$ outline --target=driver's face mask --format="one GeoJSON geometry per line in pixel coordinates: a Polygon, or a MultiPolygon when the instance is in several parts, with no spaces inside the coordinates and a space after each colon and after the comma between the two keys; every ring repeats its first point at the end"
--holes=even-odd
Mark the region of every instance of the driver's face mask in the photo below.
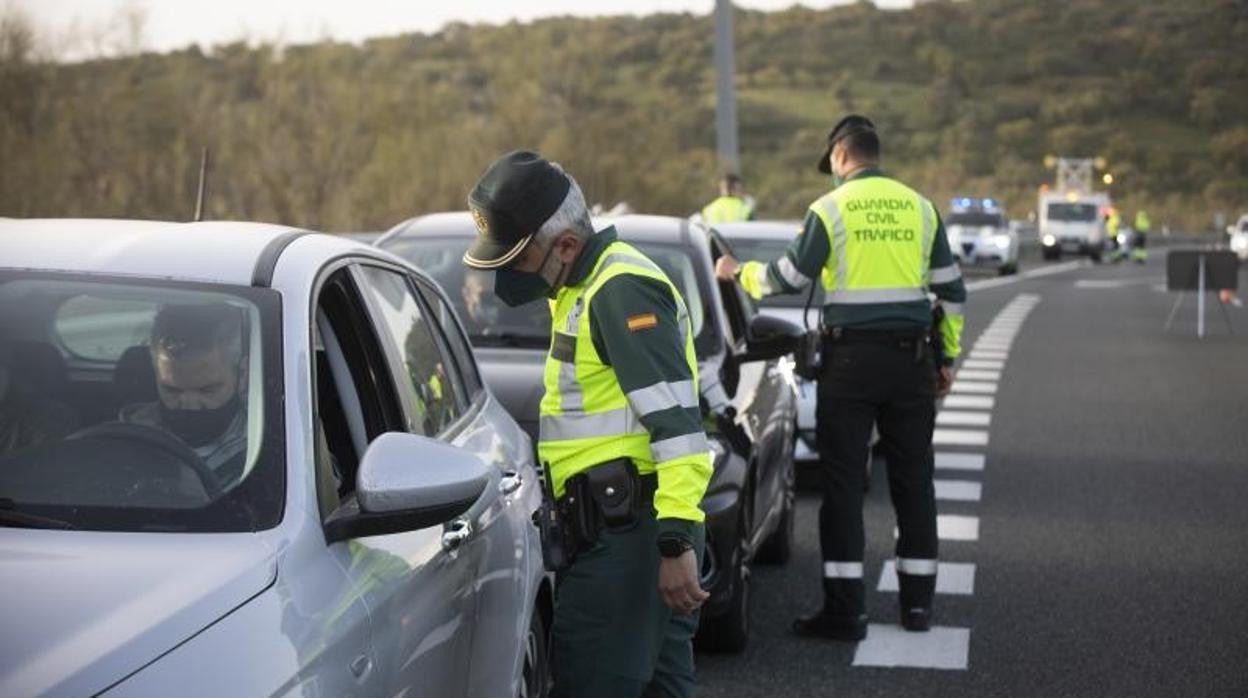
{"type": "Polygon", "coordinates": [[[224,434],[241,410],[241,402],[237,393],[224,404],[216,408],[200,409],[186,409],[170,408],[161,403],[160,407],[161,423],[169,431],[193,448],[199,448],[207,445],[224,434]]]}

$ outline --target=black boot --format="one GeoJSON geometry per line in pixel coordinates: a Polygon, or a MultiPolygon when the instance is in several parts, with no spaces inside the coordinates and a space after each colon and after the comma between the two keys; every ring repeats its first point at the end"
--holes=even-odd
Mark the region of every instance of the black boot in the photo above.
{"type": "Polygon", "coordinates": [[[900,623],[905,630],[913,632],[926,632],[930,630],[931,624],[931,608],[914,607],[908,609],[902,608],[900,616],[900,623]]]}
{"type": "Polygon", "coordinates": [[[821,611],[813,615],[796,619],[792,626],[794,633],[801,637],[821,638],[847,642],[856,642],[865,638],[867,634],[867,618],[866,614],[855,617],[841,617],[831,616],[821,611]]]}

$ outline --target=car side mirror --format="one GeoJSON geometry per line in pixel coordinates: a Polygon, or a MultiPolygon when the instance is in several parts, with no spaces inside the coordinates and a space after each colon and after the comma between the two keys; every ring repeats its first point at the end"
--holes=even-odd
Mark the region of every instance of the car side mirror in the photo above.
{"type": "Polygon", "coordinates": [[[740,358],[743,363],[775,359],[794,352],[798,347],[804,331],[800,326],[783,319],[772,316],[759,314],[752,319],[747,330],[747,352],[740,358]]]}
{"type": "Polygon", "coordinates": [[[476,456],[462,449],[425,437],[407,433],[391,432],[377,437],[365,451],[358,471],[355,494],[327,518],[324,525],[326,540],[330,543],[356,538],[416,530],[445,523],[464,513],[480,498],[490,478],[490,468],[476,456]]]}

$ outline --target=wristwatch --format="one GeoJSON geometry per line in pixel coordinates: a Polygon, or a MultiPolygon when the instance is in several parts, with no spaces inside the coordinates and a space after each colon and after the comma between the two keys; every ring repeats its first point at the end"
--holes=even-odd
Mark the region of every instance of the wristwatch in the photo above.
{"type": "Polygon", "coordinates": [[[658,546],[661,556],[665,558],[677,558],[693,548],[692,544],[686,541],[676,538],[663,538],[658,541],[658,546]]]}

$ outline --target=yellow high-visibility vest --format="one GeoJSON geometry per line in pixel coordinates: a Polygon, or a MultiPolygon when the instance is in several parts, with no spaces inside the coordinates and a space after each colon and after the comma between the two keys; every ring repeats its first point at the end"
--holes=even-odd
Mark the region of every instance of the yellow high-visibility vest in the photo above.
{"type": "Polygon", "coordinates": [[[603,362],[591,337],[590,308],[597,292],[611,279],[627,273],[660,281],[670,288],[678,307],[678,315],[691,381],[664,385],[685,407],[698,405],[698,368],[690,319],[681,294],[660,268],[630,245],[616,241],[606,247],[582,284],[561,288],[551,304],[553,332],[544,372],[545,392],[540,404],[539,458],[550,465],[554,493],[562,497],[567,479],[589,468],[624,456],[632,460],[641,474],[653,473],[664,466],[654,504],[659,518],[675,518],[698,522],[705,519],[699,506],[712,468],[704,432],[676,444],[654,443],[620,385],[612,367],[603,362]]]}

